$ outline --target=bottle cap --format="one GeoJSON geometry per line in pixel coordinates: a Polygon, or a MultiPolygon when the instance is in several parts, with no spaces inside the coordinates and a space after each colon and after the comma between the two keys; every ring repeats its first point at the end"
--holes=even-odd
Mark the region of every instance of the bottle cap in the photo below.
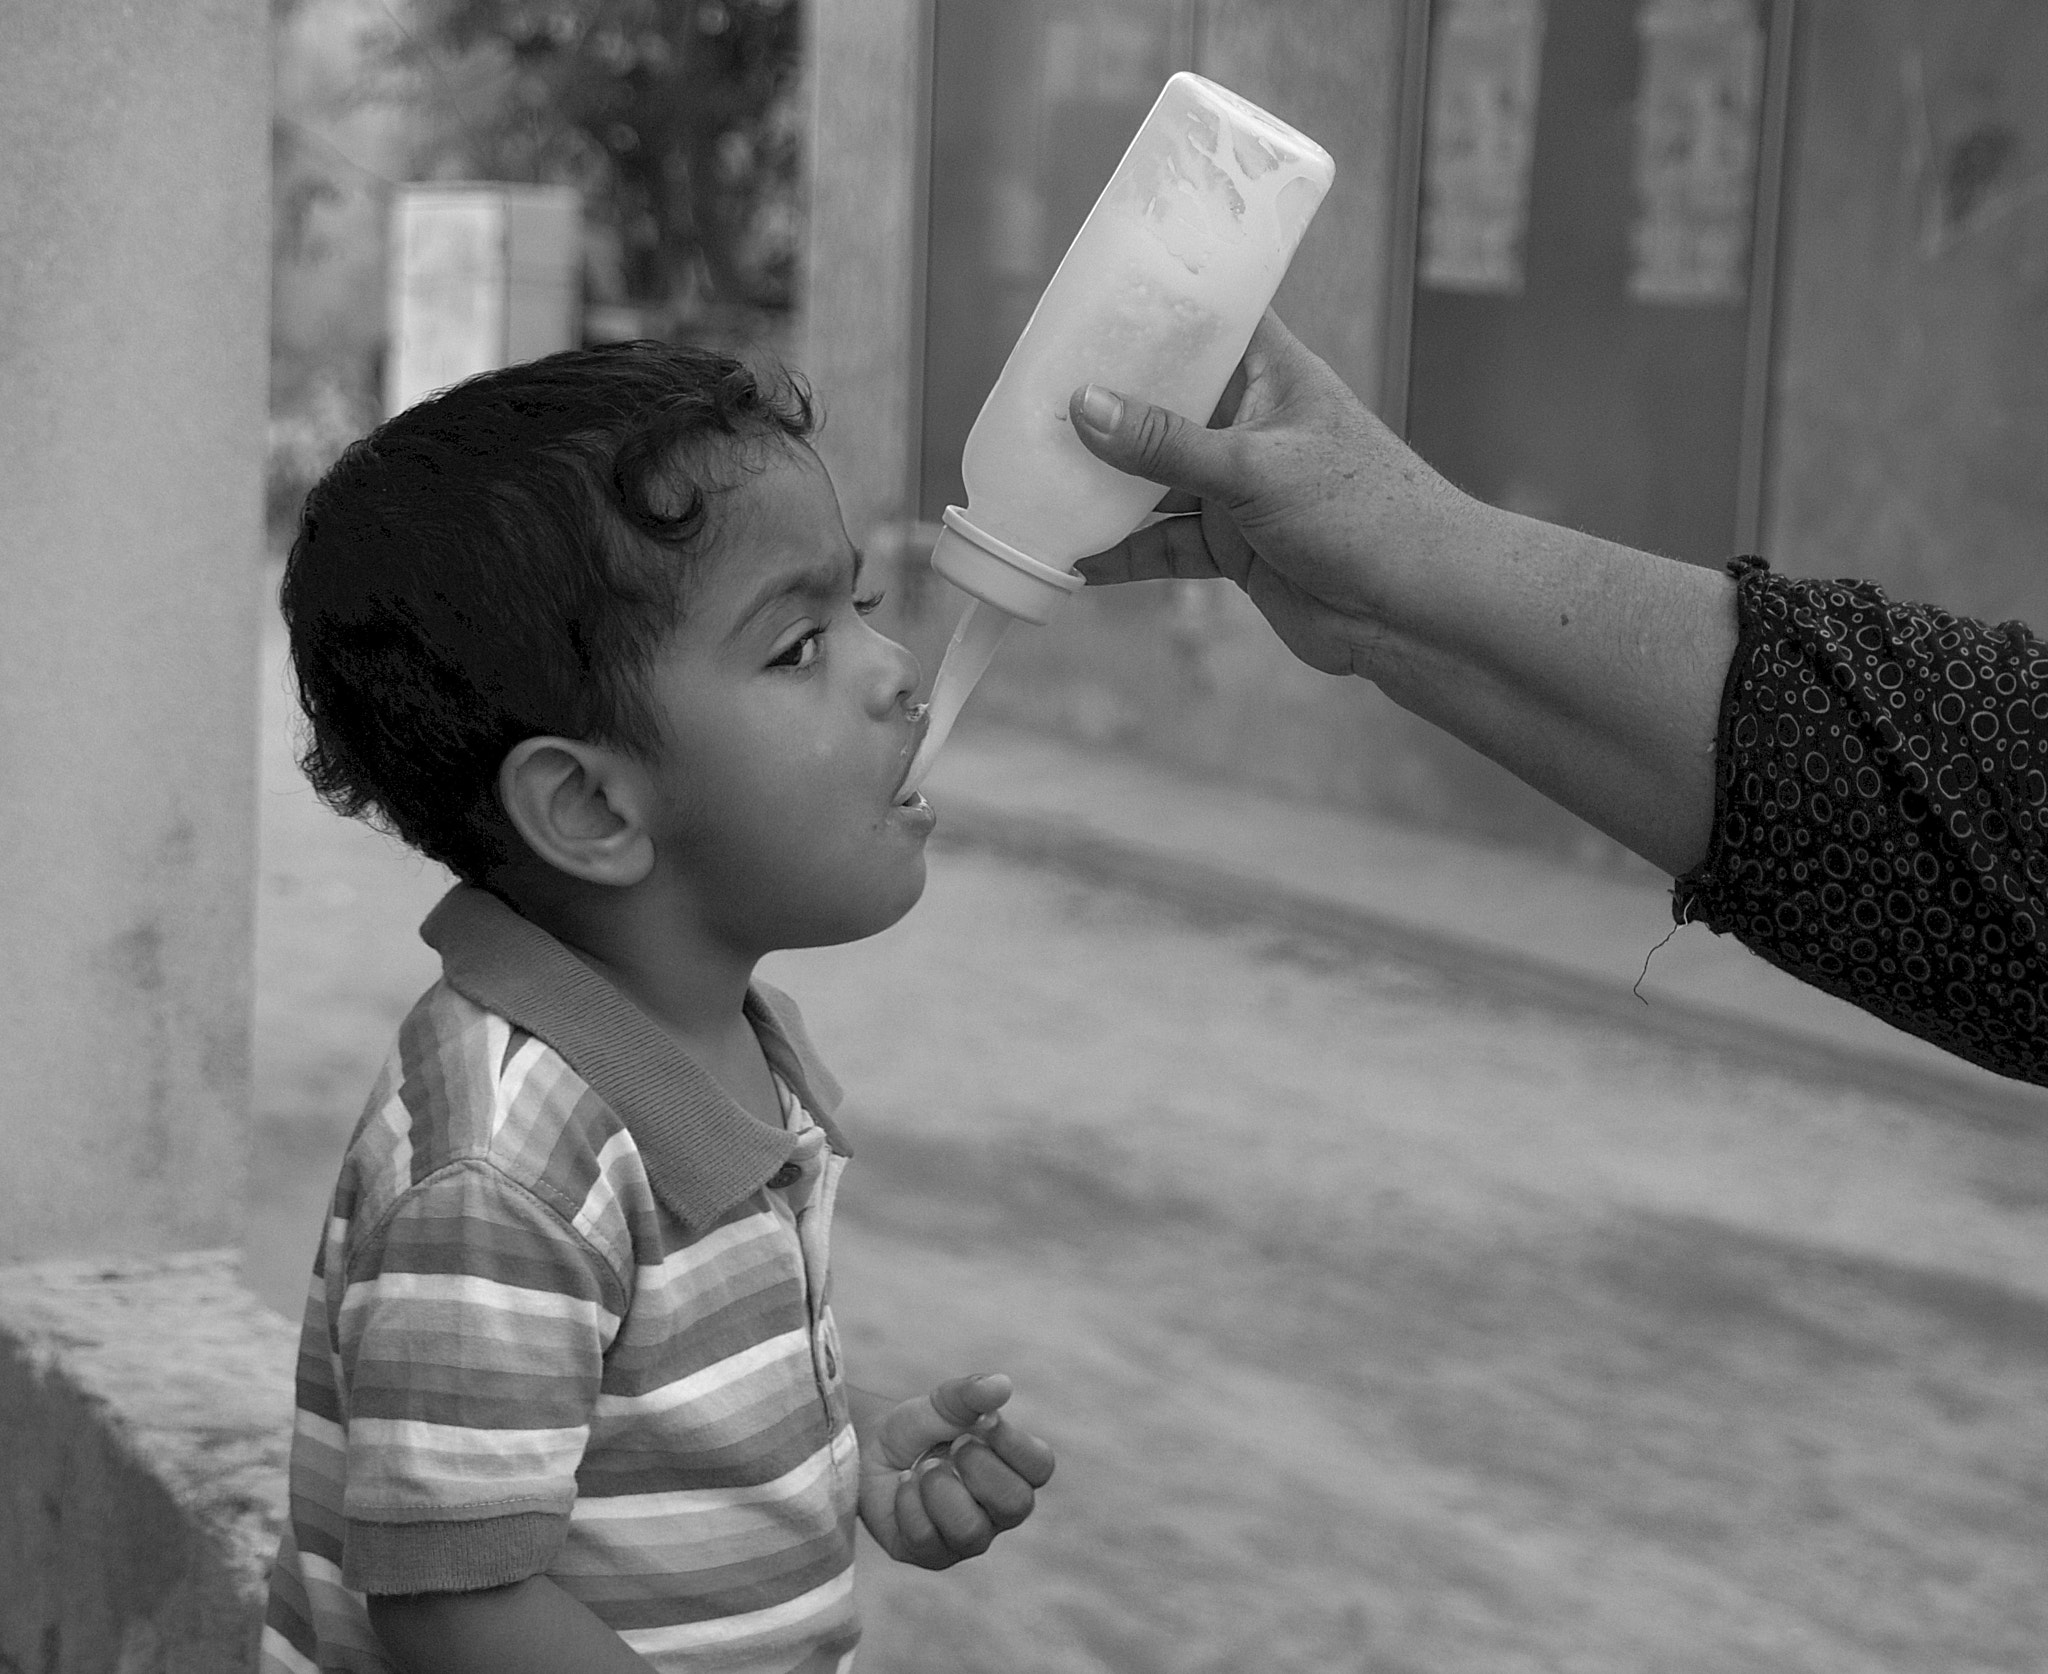
{"type": "Polygon", "coordinates": [[[1066,596],[1083,588],[1084,580],[1070,571],[1057,569],[986,533],[968,520],[961,507],[948,506],[943,513],[944,530],[934,548],[930,560],[933,569],[970,594],[1019,619],[1043,625],[1066,596]]]}

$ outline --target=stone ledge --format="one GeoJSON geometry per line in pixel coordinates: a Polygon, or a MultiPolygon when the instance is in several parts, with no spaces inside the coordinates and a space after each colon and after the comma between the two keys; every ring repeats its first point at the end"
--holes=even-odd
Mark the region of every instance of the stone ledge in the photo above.
{"type": "Polygon", "coordinates": [[[285,1514],[296,1329],[261,1305],[243,1285],[235,1252],[211,1251],[166,1258],[0,1265],[0,1674],[231,1674],[254,1669],[268,1567],[285,1514]]]}

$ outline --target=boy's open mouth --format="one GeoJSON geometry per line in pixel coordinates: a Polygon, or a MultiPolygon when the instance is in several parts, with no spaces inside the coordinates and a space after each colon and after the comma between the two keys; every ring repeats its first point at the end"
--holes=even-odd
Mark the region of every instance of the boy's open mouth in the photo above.
{"type": "Polygon", "coordinates": [[[913,729],[912,736],[901,752],[903,765],[901,778],[892,800],[897,807],[918,808],[926,805],[920,790],[908,782],[911,767],[914,763],[928,724],[928,706],[923,704],[911,706],[908,713],[913,729]]]}

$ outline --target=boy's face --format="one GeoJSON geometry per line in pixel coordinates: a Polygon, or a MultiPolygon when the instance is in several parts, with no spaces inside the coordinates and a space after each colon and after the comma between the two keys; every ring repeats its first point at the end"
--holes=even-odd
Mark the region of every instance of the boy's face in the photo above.
{"type": "Polygon", "coordinates": [[[921,798],[900,805],[899,787],[923,727],[910,708],[920,673],[911,653],[867,626],[857,555],[845,532],[834,489],[823,466],[808,448],[774,446],[751,475],[714,501],[711,549],[685,614],[652,665],[648,687],[668,745],[651,767],[658,792],[657,862],[684,878],[707,932],[728,948],[752,957],[779,948],[833,944],[871,935],[895,922],[918,900],[925,882],[924,845],[935,818],[921,798]]]}

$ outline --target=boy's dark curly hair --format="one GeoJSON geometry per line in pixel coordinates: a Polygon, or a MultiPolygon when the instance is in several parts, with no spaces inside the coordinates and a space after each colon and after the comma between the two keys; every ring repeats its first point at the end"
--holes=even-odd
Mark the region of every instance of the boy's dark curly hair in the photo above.
{"type": "Polygon", "coordinates": [[[469,882],[482,882],[521,850],[495,792],[496,771],[510,747],[527,737],[552,733],[646,752],[659,740],[643,681],[654,650],[684,614],[688,559],[702,544],[713,497],[739,482],[754,448],[807,441],[815,427],[815,408],[802,382],[705,349],[643,342],[576,350],[472,378],[399,414],[347,449],[308,495],[285,570],[280,598],[307,729],[300,763],[321,798],[338,811],[384,827],[469,882]]]}

